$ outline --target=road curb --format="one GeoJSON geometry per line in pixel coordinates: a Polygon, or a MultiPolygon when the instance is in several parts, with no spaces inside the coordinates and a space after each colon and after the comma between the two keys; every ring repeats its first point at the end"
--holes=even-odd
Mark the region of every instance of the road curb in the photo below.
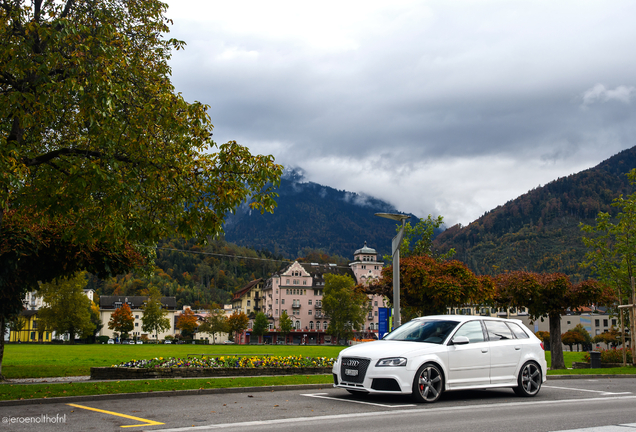
{"type": "MultiPolygon", "coordinates": [[[[134,398],[148,398],[202,395],[245,393],[268,392],[292,390],[314,390],[319,389],[332,388],[333,384],[305,384],[303,385],[290,385],[247,387],[181,390],[128,393],[94,395],[44,398],[0,401],[0,407],[13,406],[47,404],[99,401],[104,400],[120,400],[134,398]]],[[[636,378],[636,375],[613,375],[591,374],[589,375],[548,375],[546,380],[591,379],[606,379],[629,378],[636,378]]]]}

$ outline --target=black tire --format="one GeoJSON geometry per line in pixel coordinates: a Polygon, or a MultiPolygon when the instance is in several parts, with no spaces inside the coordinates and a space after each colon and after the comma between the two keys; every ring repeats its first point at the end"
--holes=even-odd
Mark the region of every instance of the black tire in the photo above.
{"type": "Polygon", "coordinates": [[[414,378],[412,396],[415,401],[421,403],[431,403],[438,400],[444,388],[444,378],[442,373],[438,366],[432,363],[426,363],[419,368],[414,378]]]}
{"type": "Polygon", "coordinates": [[[539,392],[542,382],[542,375],[540,367],[534,362],[528,362],[524,364],[519,373],[518,379],[517,381],[519,386],[512,388],[517,395],[525,397],[533,397],[539,392]]]}

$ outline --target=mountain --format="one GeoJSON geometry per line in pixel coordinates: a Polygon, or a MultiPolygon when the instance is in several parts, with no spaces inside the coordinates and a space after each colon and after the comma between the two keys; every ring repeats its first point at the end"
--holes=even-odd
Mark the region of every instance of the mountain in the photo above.
{"type": "Polygon", "coordinates": [[[456,225],[446,230],[435,239],[436,244],[441,250],[456,249],[455,258],[465,262],[476,274],[495,274],[505,270],[526,270],[540,272],[563,272],[576,279],[590,277],[578,266],[584,257],[586,250],[581,239],[580,223],[591,225],[599,211],[615,213],[615,208],[611,206],[612,200],[622,194],[632,193],[632,189],[625,174],[636,167],[636,147],[623,151],[604,161],[595,167],[548,183],[488,212],[467,226],[456,225]]]}
{"type": "Polygon", "coordinates": [[[240,207],[236,213],[227,217],[225,227],[225,240],[243,246],[259,250],[268,250],[274,254],[292,258],[304,256],[307,249],[320,250],[332,255],[338,255],[351,259],[355,250],[360,249],[366,241],[368,246],[377,250],[380,255],[390,254],[391,241],[395,234],[396,222],[375,216],[377,212],[392,213],[400,213],[388,203],[368,196],[340,190],[306,181],[298,171],[287,170],[276,193],[280,194],[276,200],[278,205],[273,214],[262,214],[250,210],[247,206],[240,207]]]}

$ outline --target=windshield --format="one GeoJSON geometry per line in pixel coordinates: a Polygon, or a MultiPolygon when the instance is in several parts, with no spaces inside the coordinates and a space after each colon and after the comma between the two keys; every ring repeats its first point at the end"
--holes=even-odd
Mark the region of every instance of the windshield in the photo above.
{"type": "Polygon", "coordinates": [[[459,323],[455,321],[437,320],[413,320],[401,326],[386,336],[383,340],[409,341],[430,343],[437,344],[441,344],[459,323]]]}

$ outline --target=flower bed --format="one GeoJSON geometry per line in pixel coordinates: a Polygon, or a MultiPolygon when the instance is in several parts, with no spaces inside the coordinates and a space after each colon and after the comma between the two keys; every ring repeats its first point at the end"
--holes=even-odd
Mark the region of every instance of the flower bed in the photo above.
{"type": "Polygon", "coordinates": [[[330,374],[335,359],[323,357],[314,358],[299,356],[255,356],[251,357],[243,356],[204,356],[200,358],[157,358],[146,360],[133,360],[116,365],[109,368],[91,368],[91,379],[109,380],[114,379],[169,378],[200,377],[231,376],[274,375],[299,374],[330,374]]]}
{"type": "Polygon", "coordinates": [[[334,358],[321,357],[285,356],[203,356],[199,358],[194,357],[185,359],[171,357],[167,358],[160,357],[147,360],[134,360],[116,365],[111,367],[146,368],[180,368],[184,367],[191,368],[269,368],[276,367],[289,368],[312,367],[332,367],[334,362],[334,358]]]}

